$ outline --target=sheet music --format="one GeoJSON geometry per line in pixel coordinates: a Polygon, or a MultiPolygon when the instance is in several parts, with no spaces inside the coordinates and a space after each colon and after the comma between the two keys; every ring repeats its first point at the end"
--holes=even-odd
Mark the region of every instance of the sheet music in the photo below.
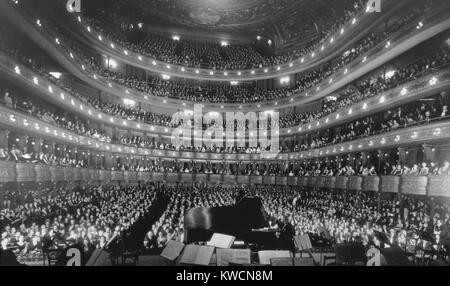
{"type": "Polygon", "coordinates": [[[218,249],[216,250],[217,258],[217,266],[228,266],[229,263],[244,264],[250,264],[251,262],[251,251],[248,249],[218,249]]]}
{"type": "Polygon", "coordinates": [[[260,251],[258,252],[259,262],[261,264],[270,265],[270,259],[273,258],[292,258],[292,253],[289,251],[285,250],[282,250],[278,251],[260,251]]]}
{"type": "Polygon", "coordinates": [[[172,261],[176,260],[181,253],[185,245],[182,243],[171,240],[170,240],[160,255],[160,256],[172,261]]]}
{"type": "Polygon", "coordinates": [[[207,242],[208,247],[209,246],[213,246],[219,248],[230,248],[232,245],[235,239],[235,237],[233,236],[222,234],[216,233],[215,232],[209,242],[207,242]]]}
{"type": "Polygon", "coordinates": [[[183,253],[181,257],[180,263],[183,264],[199,265],[208,266],[211,260],[214,251],[214,247],[209,246],[187,245],[184,249],[183,253]]]}

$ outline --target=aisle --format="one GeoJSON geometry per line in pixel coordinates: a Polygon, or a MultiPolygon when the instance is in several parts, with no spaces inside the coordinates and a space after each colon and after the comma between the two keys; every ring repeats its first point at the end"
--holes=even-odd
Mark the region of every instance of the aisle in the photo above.
{"type": "Polygon", "coordinates": [[[130,230],[127,236],[124,240],[124,245],[125,249],[130,250],[141,250],[143,247],[143,243],[145,236],[152,226],[162,215],[166,209],[169,202],[169,198],[163,194],[159,193],[155,203],[147,214],[143,217],[138,220],[130,230]]]}

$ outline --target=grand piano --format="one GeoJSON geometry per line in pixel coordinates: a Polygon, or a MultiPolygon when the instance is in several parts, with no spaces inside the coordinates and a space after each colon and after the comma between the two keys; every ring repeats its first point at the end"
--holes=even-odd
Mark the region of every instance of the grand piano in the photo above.
{"type": "Polygon", "coordinates": [[[209,241],[214,233],[220,233],[235,236],[237,240],[241,240],[248,244],[252,244],[257,245],[259,249],[289,249],[280,237],[280,229],[269,229],[268,216],[263,207],[261,199],[257,197],[243,197],[236,205],[232,206],[197,208],[190,209],[186,214],[184,219],[185,237],[185,243],[189,243],[209,241]]]}

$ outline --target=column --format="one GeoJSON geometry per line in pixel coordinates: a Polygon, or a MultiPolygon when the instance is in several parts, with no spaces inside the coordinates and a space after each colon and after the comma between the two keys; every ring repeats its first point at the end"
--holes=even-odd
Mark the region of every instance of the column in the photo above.
{"type": "Polygon", "coordinates": [[[378,170],[380,170],[381,166],[383,166],[385,162],[387,157],[386,158],[385,152],[381,151],[383,150],[378,150],[377,153],[378,159],[376,163],[375,168],[378,170]]]}
{"type": "Polygon", "coordinates": [[[407,149],[405,148],[399,147],[398,149],[397,147],[398,153],[398,163],[403,164],[407,163],[406,162],[407,149]]]}
{"type": "Polygon", "coordinates": [[[2,148],[6,150],[9,149],[9,145],[8,141],[10,132],[9,130],[0,130],[0,148],[2,148]]]}
{"type": "Polygon", "coordinates": [[[406,164],[408,164],[410,166],[417,163],[418,155],[418,148],[411,148],[406,151],[406,164]]]}
{"type": "Polygon", "coordinates": [[[102,156],[104,156],[104,165],[105,169],[110,170],[112,169],[113,165],[113,155],[110,153],[106,153],[102,156]]]}
{"type": "Polygon", "coordinates": [[[434,162],[435,160],[435,150],[433,146],[429,144],[424,144],[422,145],[423,149],[423,156],[422,161],[425,162],[434,162]]]}

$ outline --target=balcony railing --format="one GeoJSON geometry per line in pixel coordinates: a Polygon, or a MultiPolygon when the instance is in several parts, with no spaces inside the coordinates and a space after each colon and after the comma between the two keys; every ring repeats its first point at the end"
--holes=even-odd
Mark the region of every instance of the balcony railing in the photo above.
{"type": "MultiPolygon", "coordinates": [[[[211,68],[193,67],[164,62],[130,50],[119,43],[109,40],[107,36],[95,30],[95,28],[89,25],[89,21],[78,15],[72,16],[73,27],[77,27],[76,31],[80,33],[92,43],[99,51],[108,53],[122,59],[126,62],[155,72],[163,72],[172,74],[174,76],[187,77],[204,80],[230,81],[254,80],[262,77],[266,78],[283,76],[287,70],[291,73],[300,67],[310,66],[317,61],[317,56],[326,55],[333,52],[340,45],[344,45],[349,42],[349,34],[354,34],[364,26],[374,25],[374,21],[380,21],[374,15],[369,14],[362,10],[339,29],[314,50],[303,56],[305,60],[295,59],[286,63],[279,64],[272,66],[264,66],[260,68],[254,68],[235,70],[218,70],[211,68]],[[166,66],[171,66],[170,71],[166,66]]],[[[385,5],[394,6],[387,1],[383,1],[385,5]]]]}
{"type": "MultiPolygon", "coordinates": [[[[447,19],[447,11],[439,11],[439,12],[423,20],[423,25],[421,29],[416,29],[414,25],[407,26],[408,31],[417,31],[410,35],[402,30],[396,34],[402,39],[412,38],[414,43],[410,39],[406,42],[396,43],[391,42],[389,48],[389,53],[382,49],[376,57],[373,57],[371,52],[364,56],[368,62],[362,63],[359,58],[356,62],[363,65],[356,72],[346,67],[347,73],[343,68],[344,72],[343,80],[339,79],[339,74],[337,79],[333,79],[333,84],[325,81],[323,88],[320,85],[318,90],[312,91],[312,93],[303,93],[299,96],[292,97],[284,99],[269,101],[258,104],[256,109],[254,104],[220,104],[220,108],[224,111],[229,111],[239,109],[243,111],[252,110],[263,110],[267,108],[281,108],[293,105],[297,105],[314,100],[318,99],[341,87],[362,74],[367,69],[371,69],[383,63],[379,61],[385,61],[390,53],[392,57],[401,52],[441,31],[450,27],[450,20],[447,19]],[[381,53],[384,56],[380,60],[381,53]]],[[[93,76],[89,74],[84,79],[103,90],[121,97],[125,94],[128,97],[138,101],[150,103],[157,106],[172,106],[179,107],[181,102],[185,108],[192,108],[192,103],[187,103],[176,99],[156,98],[150,97],[146,94],[132,90],[129,90],[121,86],[105,81],[99,76],[93,76]]],[[[54,36],[48,31],[49,27],[40,27],[38,30],[42,33],[47,33],[50,42],[54,45],[54,36]]],[[[219,104],[204,104],[205,110],[212,111],[219,111],[219,104]]],[[[83,64],[79,64],[77,74],[82,73],[86,73],[86,68],[83,64]],[[84,70],[79,68],[84,66],[84,70]]],[[[67,60],[73,61],[74,54],[72,53],[69,59],[69,54],[64,56],[67,60]]],[[[383,42],[379,47],[384,47],[385,43],[383,42]]],[[[62,47],[56,46],[60,49],[62,47]]]]}
{"type": "MultiPolygon", "coordinates": [[[[450,87],[450,69],[445,69],[413,80],[376,96],[360,102],[348,107],[330,114],[318,120],[295,127],[284,128],[279,131],[280,136],[291,136],[313,132],[339,124],[343,124],[362,116],[366,116],[376,112],[401,103],[436,94],[450,87]]],[[[86,119],[94,120],[109,126],[115,126],[120,129],[123,128],[129,129],[150,134],[158,134],[164,136],[173,136],[174,128],[157,125],[148,124],[143,122],[121,118],[115,116],[95,109],[46,79],[39,74],[22,65],[18,65],[15,60],[4,54],[0,53],[0,71],[4,72],[15,79],[19,80],[34,91],[38,91],[43,95],[53,102],[61,106],[65,109],[81,115],[86,119]]]]}
{"type": "MultiPolygon", "coordinates": [[[[255,104],[257,110],[267,108],[279,108],[302,104],[316,100],[326,96],[349,83],[364,74],[376,68],[403,53],[416,45],[449,28],[450,28],[449,11],[438,11],[422,21],[424,26],[420,29],[417,29],[417,23],[412,23],[405,27],[364,54],[360,56],[334,74],[327,78],[322,80],[319,84],[308,90],[299,93],[295,93],[290,97],[265,101],[264,103],[204,103],[206,109],[210,108],[223,109],[255,110],[255,104]]],[[[138,101],[146,98],[147,94],[119,86],[121,93],[137,95],[134,99],[138,101]]],[[[182,106],[192,107],[192,103],[187,102],[182,106]]],[[[167,99],[163,99],[167,105],[172,102],[167,99]]],[[[98,81],[104,81],[97,74],[98,81]]],[[[109,91],[111,83],[109,81],[107,84],[109,91]]],[[[116,88],[117,84],[111,85],[116,88]]],[[[179,108],[180,102],[177,102],[179,108]]]]}
{"type": "Polygon", "coordinates": [[[29,164],[4,161],[0,161],[0,183],[47,182],[63,182],[86,183],[123,181],[128,182],[148,181],[168,183],[188,183],[201,182],[215,184],[250,185],[264,185],[311,188],[320,189],[329,189],[341,191],[351,191],[374,192],[442,197],[450,197],[450,175],[437,176],[433,175],[427,176],[354,176],[344,177],[338,176],[334,177],[270,176],[257,176],[235,175],[179,173],[139,172],[80,168],[29,164]]]}
{"type": "Polygon", "coordinates": [[[280,136],[298,135],[312,132],[316,132],[322,129],[329,128],[338,124],[343,124],[359,117],[370,115],[381,110],[385,110],[401,103],[436,94],[449,88],[450,84],[450,69],[446,68],[444,70],[436,71],[430,74],[424,73],[422,77],[418,75],[414,78],[401,84],[394,88],[362,101],[341,109],[319,119],[305,124],[280,129],[280,136]]]}
{"type": "Polygon", "coordinates": [[[183,160],[208,160],[213,162],[220,161],[234,162],[238,161],[242,162],[265,161],[303,161],[309,159],[321,158],[368,151],[379,150],[383,150],[400,146],[418,144],[429,143],[447,140],[450,138],[450,121],[444,121],[430,122],[424,125],[397,130],[344,143],[307,151],[288,153],[279,153],[276,157],[266,156],[263,154],[240,154],[205,152],[194,152],[141,148],[104,142],[88,137],[76,134],[70,131],[52,125],[25,114],[0,105],[0,126],[4,126],[8,129],[13,129],[19,132],[65,144],[89,149],[99,153],[118,154],[156,158],[167,158],[183,160]]]}

